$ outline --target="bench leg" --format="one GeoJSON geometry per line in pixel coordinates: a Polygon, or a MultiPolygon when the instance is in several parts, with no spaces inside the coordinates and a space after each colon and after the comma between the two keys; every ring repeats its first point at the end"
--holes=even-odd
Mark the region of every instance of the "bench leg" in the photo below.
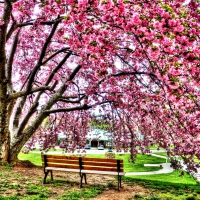
{"type": "Polygon", "coordinates": [[[83,174],[81,174],[80,177],[80,183],[79,187],[82,188],[82,184],[83,174]]]}
{"type": "Polygon", "coordinates": [[[84,176],[85,184],[87,184],[86,175],[87,174],[81,174],[80,177],[80,183],[79,187],[82,188],[82,184],[83,178],[84,176]]]}
{"type": "Polygon", "coordinates": [[[46,184],[46,179],[49,172],[49,171],[48,169],[45,173],[44,171],[45,175],[43,179],[43,184],[46,184]]]}
{"type": "Polygon", "coordinates": [[[53,174],[52,170],[46,170],[48,171],[44,171],[45,175],[43,179],[43,184],[46,184],[46,179],[48,175],[49,171],[51,174],[51,180],[53,180],[53,174]]]}
{"type": "Polygon", "coordinates": [[[117,189],[119,192],[120,180],[120,176],[118,174],[118,184],[117,189]]]}
{"type": "Polygon", "coordinates": [[[53,173],[51,169],[50,173],[51,171],[51,179],[53,182],[53,173]]]}
{"type": "Polygon", "coordinates": [[[87,184],[86,175],[87,174],[83,174],[85,180],[85,184],[87,184]]]}
{"type": "Polygon", "coordinates": [[[122,187],[121,180],[121,176],[118,175],[118,184],[117,188],[118,192],[120,190],[118,189],[122,187]]]}

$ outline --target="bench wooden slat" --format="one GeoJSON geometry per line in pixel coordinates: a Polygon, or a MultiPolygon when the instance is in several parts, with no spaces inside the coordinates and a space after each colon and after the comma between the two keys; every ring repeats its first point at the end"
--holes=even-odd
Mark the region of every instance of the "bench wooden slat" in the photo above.
{"type": "MultiPolygon", "coordinates": [[[[116,163],[116,160],[118,159],[113,159],[99,158],[92,158],[82,157],[82,161],[90,161],[97,162],[112,163],[116,163]]],[[[123,163],[123,160],[120,160],[120,163],[123,163]]]]}
{"type": "MultiPolygon", "coordinates": [[[[70,156],[56,155],[50,155],[46,154],[46,156],[45,154],[46,158],[50,158],[62,160],[62,159],[67,160],[65,159],[70,160],[79,160],[79,157],[74,156],[70,156]]],[[[42,159],[44,162],[44,156],[42,153],[42,159]]]]}
{"type": "MultiPolygon", "coordinates": [[[[92,158],[82,157],[82,161],[86,161],[101,162],[112,163],[116,163],[116,159],[99,158],[92,158]]],[[[79,157],[74,156],[70,156],[56,155],[50,155],[46,154],[46,158],[52,158],[62,160],[60,159],[75,160],[79,160],[79,157]]],[[[44,160],[44,155],[42,155],[42,160],[44,160]]],[[[120,160],[120,163],[123,163],[123,160],[120,160]]]]}
{"type": "MultiPolygon", "coordinates": [[[[94,162],[90,161],[90,162],[83,161],[82,164],[82,165],[87,166],[102,166],[106,167],[104,166],[109,167],[116,167],[117,169],[117,163],[116,162],[114,163],[106,163],[94,162]]],[[[120,163],[120,168],[123,168],[123,163],[120,163]]]]}
{"type": "MultiPolygon", "coordinates": [[[[77,160],[71,160],[63,159],[65,160],[61,159],[63,160],[58,159],[50,158],[47,157],[47,161],[46,159],[48,165],[48,163],[56,163],[71,164],[75,164],[79,165],[79,161],[77,160]]],[[[44,163],[44,159],[42,162],[44,163]]]]}
{"type": "MultiPolygon", "coordinates": [[[[82,170],[82,173],[91,174],[100,174],[104,175],[102,174],[109,175],[118,175],[118,172],[107,171],[103,171],[89,170],[82,170]]],[[[119,172],[120,177],[121,176],[125,175],[125,172],[119,172]]]]}
{"type": "Polygon", "coordinates": [[[52,167],[47,167],[44,169],[49,170],[61,171],[72,172],[80,172],[80,169],[64,168],[52,167]]]}
{"type": "MultiPolygon", "coordinates": [[[[117,172],[118,171],[117,168],[102,167],[97,167],[99,166],[95,167],[97,166],[83,166],[82,170],[83,169],[84,170],[88,170],[103,171],[110,171],[117,172]]],[[[120,169],[120,172],[123,172],[123,169],[120,169]]]]}
{"type": "MultiPolygon", "coordinates": [[[[63,168],[78,169],[80,169],[79,165],[65,165],[59,164],[53,163],[55,164],[50,163],[49,162],[48,167],[52,167],[63,168]]],[[[42,164],[43,167],[46,167],[44,166],[46,165],[42,164]]]]}

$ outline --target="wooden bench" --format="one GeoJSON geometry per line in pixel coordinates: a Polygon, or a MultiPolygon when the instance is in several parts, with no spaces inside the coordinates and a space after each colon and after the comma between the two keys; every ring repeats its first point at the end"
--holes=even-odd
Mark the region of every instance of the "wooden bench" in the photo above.
{"type": "Polygon", "coordinates": [[[53,175],[52,171],[55,170],[59,171],[72,172],[76,172],[80,174],[80,187],[82,187],[82,182],[84,177],[86,185],[87,183],[86,178],[86,174],[95,174],[110,175],[114,175],[118,177],[118,184],[117,188],[119,192],[119,187],[121,187],[121,176],[125,175],[125,173],[123,169],[123,160],[112,159],[96,158],[78,157],[74,156],[54,155],[48,155],[42,154],[42,165],[44,168],[44,173],[43,184],[47,183],[46,182],[46,179],[50,171],[52,181],[53,179],[53,175]]]}

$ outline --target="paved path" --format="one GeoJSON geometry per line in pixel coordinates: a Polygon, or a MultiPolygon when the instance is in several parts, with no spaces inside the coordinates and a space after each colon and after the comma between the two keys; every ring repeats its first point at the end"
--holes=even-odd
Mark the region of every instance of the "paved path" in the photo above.
{"type": "Polygon", "coordinates": [[[144,164],[144,166],[158,166],[162,165],[163,168],[157,171],[143,172],[126,172],[125,176],[134,175],[147,175],[160,174],[171,173],[175,170],[171,167],[170,168],[170,163],[162,163],[160,164],[151,164],[153,165],[149,164],[144,164]]]}
{"type": "MultiPolygon", "coordinates": [[[[164,172],[165,171],[167,171],[163,173],[170,173],[170,172],[171,168],[173,170],[171,172],[175,170],[174,169],[170,167],[170,164],[171,163],[166,163],[164,164],[169,164],[168,166],[167,166],[163,164],[163,169],[165,168],[164,172]]],[[[195,173],[192,174],[194,178],[196,178],[199,182],[200,180],[200,168],[198,168],[197,171],[197,173],[193,172],[195,173]]],[[[155,154],[152,154],[152,156],[161,157],[161,158],[165,158],[167,157],[155,154]]],[[[183,168],[182,169],[186,171],[186,167],[183,163],[183,162],[180,161],[181,164],[183,168]]],[[[161,172],[162,170],[160,170],[156,172],[161,172]]],[[[154,173],[156,174],[158,173],[154,173]]]]}
{"type": "MultiPolygon", "coordinates": [[[[144,164],[144,166],[154,166],[156,167],[162,165],[162,168],[161,169],[157,171],[143,172],[126,172],[125,176],[134,175],[147,175],[160,174],[171,173],[175,170],[170,166],[172,164],[170,163],[163,163],[159,164],[144,164]]],[[[155,154],[150,154],[153,156],[162,158],[166,159],[166,157],[164,156],[159,155],[155,154]]]]}

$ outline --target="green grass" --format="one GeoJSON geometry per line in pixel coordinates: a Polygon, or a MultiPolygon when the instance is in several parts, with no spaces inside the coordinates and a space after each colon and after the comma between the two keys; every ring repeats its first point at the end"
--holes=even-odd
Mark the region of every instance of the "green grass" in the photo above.
{"type": "Polygon", "coordinates": [[[155,154],[163,156],[167,156],[166,152],[154,152],[156,153],[152,153],[155,154]]]}
{"type": "Polygon", "coordinates": [[[42,154],[38,154],[31,152],[27,153],[29,154],[19,153],[18,158],[20,160],[24,160],[22,161],[27,160],[28,160],[34,164],[34,165],[38,166],[42,166],[41,155],[42,154]]]}
{"type": "Polygon", "coordinates": [[[144,167],[144,164],[156,164],[165,163],[165,159],[147,155],[143,155],[139,154],[136,156],[136,159],[134,163],[133,164],[130,160],[129,162],[129,154],[125,154],[122,156],[118,156],[117,154],[116,158],[123,159],[124,161],[124,166],[125,172],[142,172],[155,171],[160,170],[160,167],[144,167]]]}
{"type": "Polygon", "coordinates": [[[73,190],[67,191],[65,195],[64,195],[60,198],[58,199],[61,200],[77,200],[81,199],[88,200],[91,198],[95,197],[99,194],[104,190],[104,187],[100,186],[94,186],[87,189],[83,189],[78,191],[73,190]]]}
{"type": "Polygon", "coordinates": [[[157,181],[161,183],[168,183],[179,184],[177,183],[185,184],[189,184],[196,185],[196,181],[189,175],[188,175],[185,171],[183,176],[181,176],[181,170],[175,170],[174,172],[165,174],[142,175],[138,176],[127,176],[126,175],[127,179],[140,180],[157,181]]]}
{"type": "Polygon", "coordinates": [[[155,199],[164,200],[169,200],[173,199],[174,200],[199,199],[200,190],[199,185],[197,185],[195,180],[189,175],[185,172],[183,176],[180,176],[182,170],[178,170],[171,173],[165,174],[152,175],[138,176],[127,176],[123,177],[123,182],[124,182],[129,185],[139,184],[140,185],[146,188],[151,188],[153,192],[152,193],[151,197],[153,200],[155,196],[155,199]],[[198,196],[198,198],[195,197],[198,196]]]}
{"type": "Polygon", "coordinates": [[[20,199],[16,196],[13,196],[7,197],[0,196],[0,200],[18,200],[20,199]]]}

